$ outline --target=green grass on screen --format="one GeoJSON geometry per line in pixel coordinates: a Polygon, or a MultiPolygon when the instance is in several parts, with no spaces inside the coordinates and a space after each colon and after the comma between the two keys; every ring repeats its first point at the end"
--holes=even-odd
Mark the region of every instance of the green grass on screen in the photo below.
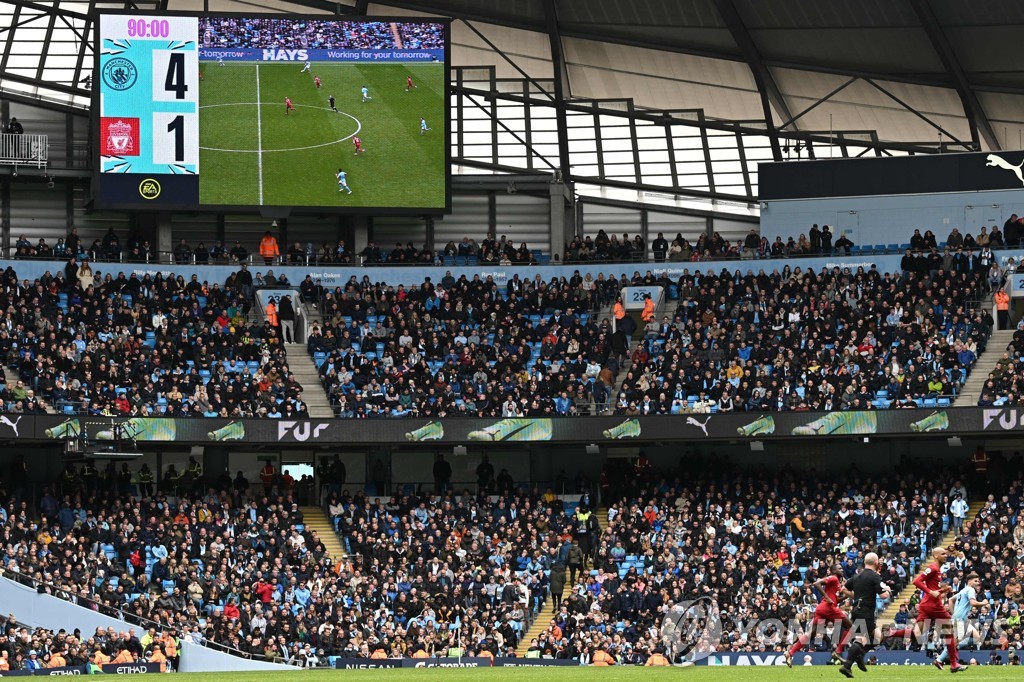
{"type": "Polygon", "coordinates": [[[443,208],[445,187],[444,68],[441,64],[355,64],[313,63],[312,73],[301,73],[301,63],[224,64],[202,62],[200,89],[200,202],[207,205],[249,205],[443,208]],[[353,194],[339,193],[335,175],[339,167],[346,171],[353,194]],[[351,140],[357,130],[366,151],[356,158],[351,140]],[[432,131],[420,136],[419,121],[424,117],[432,131]],[[361,86],[368,87],[373,101],[361,102],[361,86]],[[285,115],[284,98],[289,97],[297,110],[285,115]],[[328,96],[334,94],[339,114],[328,109],[328,96]],[[412,75],[416,88],[406,93],[406,77],[412,75]],[[315,89],[313,75],[321,77],[322,89],[315,89]]]}

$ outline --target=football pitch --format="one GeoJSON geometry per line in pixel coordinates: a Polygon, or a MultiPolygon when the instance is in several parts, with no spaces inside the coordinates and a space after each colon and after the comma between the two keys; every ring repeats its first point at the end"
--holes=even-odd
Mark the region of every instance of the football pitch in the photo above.
{"type": "MultiPolygon", "coordinates": [[[[572,682],[599,679],[631,682],[685,679],[689,682],[731,682],[735,680],[757,682],[809,682],[846,680],[834,666],[797,667],[790,669],[783,666],[749,667],[708,667],[704,666],[655,668],[613,666],[602,668],[585,667],[531,668],[414,669],[334,670],[297,670],[286,674],[286,679],[292,682],[317,682],[337,677],[365,682],[389,682],[397,679],[412,682],[436,682],[443,677],[448,682],[539,682],[556,679],[572,682]]],[[[952,675],[948,670],[941,672],[930,666],[869,666],[869,672],[865,673],[855,670],[855,679],[895,682],[920,682],[949,679],[952,675]]],[[[282,679],[281,674],[274,672],[252,672],[248,673],[213,673],[176,675],[175,679],[184,682],[191,679],[215,682],[268,682],[275,678],[282,679]]],[[[960,674],[970,680],[986,682],[1022,679],[1021,668],[1004,666],[971,666],[969,670],[960,674]]]]}
{"type": "Polygon", "coordinates": [[[200,67],[200,203],[208,205],[266,205],[270,206],[443,208],[445,201],[445,70],[443,64],[369,64],[313,63],[311,73],[301,73],[302,63],[202,63],[200,67]],[[336,173],[343,168],[352,194],[338,191],[336,173]],[[355,156],[352,138],[359,136],[365,152],[355,156]],[[289,98],[296,109],[285,115],[285,97],[289,98]],[[420,135],[420,118],[424,118],[431,130],[420,135]],[[366,86],[372,99],[362,102],[361,87],[366,86]],[[406,92],[406,76],[411,76],[416,87],[406,92]],[[328,96],[334,95],[337,113],[329,108],[328,96]],[[323,87],[316,89],[313,76],[319,76],[323,87]]]}

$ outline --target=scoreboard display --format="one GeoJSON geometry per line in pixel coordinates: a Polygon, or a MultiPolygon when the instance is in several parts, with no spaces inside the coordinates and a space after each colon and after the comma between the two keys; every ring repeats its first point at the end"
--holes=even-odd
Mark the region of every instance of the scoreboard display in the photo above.
{"type": "Polygon", "coordinates": [[[390,18],[348,20],[290,15],[208,15],[103,13],[98,20],[93,102],[95,165],[93,199],[98,208],[122,209],[245,210],[275,206],[321,211],[442,212],[450,207],[448,79],[448,22],[390,18]]]}

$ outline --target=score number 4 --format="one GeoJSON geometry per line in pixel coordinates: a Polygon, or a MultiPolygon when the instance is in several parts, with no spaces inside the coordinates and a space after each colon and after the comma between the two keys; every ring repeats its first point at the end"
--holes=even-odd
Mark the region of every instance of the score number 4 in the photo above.
{"type": "Polygon", "coordinates": [[[197,93],[198,59],[196,51],[168,50],[153,50],[153,98],[154,102],[168,102],[179,103],[170,111],[158,111],[153,114],[154,154],[154,164],[166,164],[193,165],[197,163],[198,149],[197,93]],[[193,102],[192,111],[182,111],[181,103],[193,102]]]}

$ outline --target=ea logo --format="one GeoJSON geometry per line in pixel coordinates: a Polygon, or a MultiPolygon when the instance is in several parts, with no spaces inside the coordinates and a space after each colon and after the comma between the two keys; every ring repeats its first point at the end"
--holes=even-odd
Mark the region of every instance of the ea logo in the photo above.
{"type": "Polygon", "coordinates": [[[150,178],[146,178],[139,184],[139,193],[142,198],[149,200],[157,199],[161,192],[161,185],[157,180],[150,178]]]}
{"type": "Polygon", "coordinates": [[[134,63],[127,59],[122,57],[117,57],[107,61],[102,70],[102,77],[107,86],[116,91],[124,91],[133,87],[137,80],[138,76],[138,72],[134,63]]]}

